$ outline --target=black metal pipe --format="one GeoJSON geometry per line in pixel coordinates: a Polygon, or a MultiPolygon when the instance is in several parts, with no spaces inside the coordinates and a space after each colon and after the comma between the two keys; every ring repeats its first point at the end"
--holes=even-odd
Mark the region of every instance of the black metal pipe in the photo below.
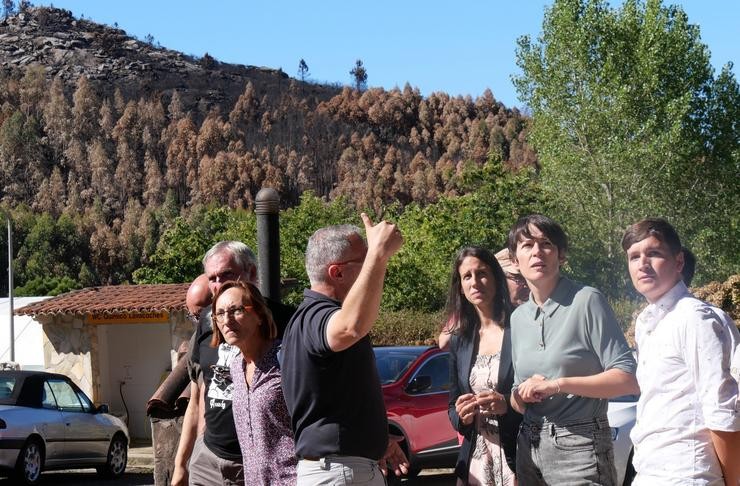
{"type": "Polygon", "coordinates": [[[279,196],[276,190],[269,188],[262,188],[258,193],[255,200],[255,213],[257,217],[258,263],[258,276],[260,292],[266,297],[276,301],[280,301],[280,252],[279,229],[279,196]]]}

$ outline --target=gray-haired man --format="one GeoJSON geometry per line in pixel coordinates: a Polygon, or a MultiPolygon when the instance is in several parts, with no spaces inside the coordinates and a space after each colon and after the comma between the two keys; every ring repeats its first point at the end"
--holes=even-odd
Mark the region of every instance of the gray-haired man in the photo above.
{"type": "Polygon", "coordinates": [[[368,242],[364,241],[357,227],[345,225],[322,228],[311,235],[306,252],[306,268],[312,287],[304,292],[304,300],[290,321],[283,343],[284,355],[282,384],[287,405],[291,415],[298,458],[298,485],[336,484],[333,480],[351,478],[346,484],[385,485],[383,473],[387,461],[398,473],[407,471],[408,464],[397,443],[389,440],[386,414],[372,347],[368,334],[377,318],[388,260],[399,250],[404,240],[395,225],[385,222],[374,225],[366,215],[362,214],[368,242]]]}
{"type": "MultiPolygon", "coordinates": [[[[175,462],[172,485],[177,486],[243,485],[242,456],[234,425],[232,411],[232,395],[233,385],[228,365],[232,358],[238,353],[238,349],[223,342],[218,348],[211,347],[212,327],[210,313],[202,313],[196,330],[190,359],[192,368],[200,367],[204,383],[199,387],[197,381],[191,381],[191,395],[185,417],[175,462]],[[205,431],[203,435],[197,434],[198,419],[201,415],[205,420],[205,431]],[[199,404],[201,394],[203,406],[201,411],[199,404]]],[[[210,291],[214,295],[224,282],[234,280],[255,283],[257,274],[256,260],[252,251],[243,243],[236,241],[223,241],[214,245],[203,257],[203,266],[210,291]]],[[[281,336],[292,313],[292,309],[277,302],[266,299],[281,336]]]]}

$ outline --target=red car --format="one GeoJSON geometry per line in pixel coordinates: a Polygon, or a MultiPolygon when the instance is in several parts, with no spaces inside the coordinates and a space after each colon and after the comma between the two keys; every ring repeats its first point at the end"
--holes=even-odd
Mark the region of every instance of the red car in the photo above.
{"type": "Polygon", "coordinates": [[[401,445],[409,460],[411,468],[409,476],[417,475],[422,468],[451,468],[455,466],[459,446],[456,432],[452,427],[447,414],[449,391],[449,353],[436,347],[422,346],[396,347],[375,347],[374,348],[391,434],[404,437],[401,445]]]}

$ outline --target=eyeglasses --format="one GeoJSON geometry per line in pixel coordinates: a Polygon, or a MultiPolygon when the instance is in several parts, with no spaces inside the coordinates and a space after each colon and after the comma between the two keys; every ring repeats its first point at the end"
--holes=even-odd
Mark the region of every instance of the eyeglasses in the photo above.
{"type": "Polygon", "coordinates": [[[364,263],[364,256],[361,258],[357,258],[349,260],[342,261],[329,263],[329,265],[343,265],[353,263],[364,263]]]}
{"type": "Polygon", "coordinates": [[[214,321],[218,323],[223,323],[227,322],[232,317],[236,319],[241,318],[247,311],[251,312],[254,307],[250,305],[244,305],[239,307],[235,307],[227,310],[221,310],[213,314],[214,321]]]}

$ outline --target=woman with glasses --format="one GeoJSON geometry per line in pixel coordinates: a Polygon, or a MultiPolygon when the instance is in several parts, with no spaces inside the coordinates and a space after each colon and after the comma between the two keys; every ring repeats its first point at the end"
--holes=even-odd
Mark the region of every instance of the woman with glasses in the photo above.
{"type": "Polygon", "coordinates": [[[228,281],[221,286],[214,297],[212,306],[213,326],[212,347],[218,347],[223,341],[239,349],[240,353],[232,359],[229,366],[233,383],[233,418],[243,456],[245,484],[259,484],[284,485],[295,484],[297,459],[295,454],[290,419],[282,392],[280,366],[278,359],[279,342],[276,338],[278,331],[264,299],[254,285],[240,281],[228,281]]]}
{"type": "Polygon", "coordinates": [[[449,343],[451,384],[448,413],[453,426],[464,437],[455,470],[459,485],[515,485],[516,435],[522,417],[507,406],[513,380],[509,319],[511,308],[505,275],[496,258],[486,249],[479,247],[466,247],[459,251],[453,264],[447,307],[447,321],[457,323],[449,343]]]}

